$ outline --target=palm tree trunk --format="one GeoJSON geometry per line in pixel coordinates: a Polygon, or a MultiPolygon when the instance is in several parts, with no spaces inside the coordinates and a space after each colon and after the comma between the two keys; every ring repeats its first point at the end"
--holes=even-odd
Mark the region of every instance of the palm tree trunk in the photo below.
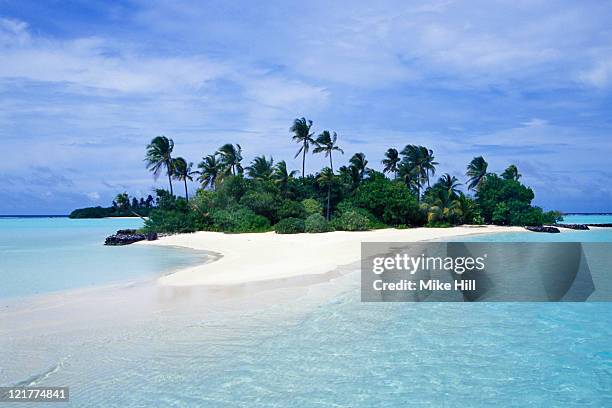
{"type": "Polygon", "coordinates": [[[187,181],[186,177],[184,180],[185,190],[186,199],[188,202],[188,193],[187,184],[186,179],[187,181]]]}
{"type": "Polygon", "coordinates": [[[332,158],[332,154],[330,151],[330,167],[333,174],[333,163],[332,158]]]}
{"type": "Polygon", "coordinates": [[[330,203],[331,189],[331,185],[329,185],[328,188],[327,205],[327,212],[326,217],[327,221],[330,221],[330,203]]]}
{"type": "Polygon", "coordinates": [[[170,193],[172,197],[173,195],[173,190],[171,178],[170,172],[168,170],[168,177],[170,188],[170,193]]]}
{"type": "Polygon", "coordinates": [[[304,145],[303,155],[303,159],[302,172],[302,177],[304,180],[305,176],[305,161],[306,149],[304,145]]]}

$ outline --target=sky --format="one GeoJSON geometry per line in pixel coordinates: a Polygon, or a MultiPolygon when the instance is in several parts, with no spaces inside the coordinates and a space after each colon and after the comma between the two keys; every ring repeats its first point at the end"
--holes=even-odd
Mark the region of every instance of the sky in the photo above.
{"type": "MultiPolygon", "coordinates": [[[[334,130],[346,154],[334,160],[345,164],[354,152],[365,152],[371,168],[381,170],[380,162],[389,146],[401,149],[408,144],[421,144],[433,149],[439,165],[435,176],[449,172],[465,183],[465,166],[474,156],[483,155],[492,171],[501,172],[510,164],[517,164],[524,183],[535,189],[535,204],[551,210],[595,212],[612,210],[612,1],[349,1],[265,1],[52,1],[0,0],[0,178],[0,214],[66,214],[76,207],[108,205],[118,192],[144,197],[168,182],[163,176],[156,181],[143,164],[146,143],[160,134],[175,140],[175,154],[195,163],[227,142],[242,144],[246,165],[255,155],[268,154],[296,169],[301,167],[289,129],[295,117],[313,119],[315,132],[334,130]]],[[[307,172],[316,172],[327,163],[324,157],[308,156],[307,172]]]]}

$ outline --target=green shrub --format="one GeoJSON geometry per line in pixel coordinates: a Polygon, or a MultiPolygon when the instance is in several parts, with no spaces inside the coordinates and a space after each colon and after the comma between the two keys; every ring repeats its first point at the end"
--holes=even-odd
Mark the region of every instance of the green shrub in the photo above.
{"type": "Polygon", "coordinates": [[[212,214],[213,229],[217,231],[238,233],[241,232],[262,232],[270,229],[270,223],[268,219],[261,215],[256,214],[251,210],[247,208],[235,208],[237,209],[223,210],[215,210],[212,214]]]}
{"type": "Polygon", "coordinates": [[[277,196],[271,192],[249,191],[244,194],[240,200],[241,205],[245,206],[257,214],[264,216],[273,223],[279,219],[277,213],[279,206],[279,201],[277,196]]]}
{"type": "Polygon", "coordinates": [[[424,218],[418,202],[413,193],[408,189],[404,183],[389,180],[383,177],[376,177],[365,182],[358,187],[352,200],[353,206],[365,209],[375,216],[378,220],[386,224],[393,225],[403,224],[412,225],[423,225],[424,218]]]}
{"type": "Polygon", "coordinates": [[[303,233],[305,230],[305,223],[303,219],[295,218],[286,218],[280,220],[274,227],[275,232],[279,234],[288,234],[303,233]]]}
{"type": "Polygon", "coordinates": [[[318,214],[312,214],[306,218],[305,223],[305,232],[310,233],[320,233],[332,231],[333,229],[331,225],[322,215],[318,214]]]}
{"type": "Polygon", "coordinates": [[[278,211],[278,218],[282,219],[287,218],[300,218],[304,219],[308,215],[305,209],[303,204],[300,202],[289,200],[285,200],[281,206],[278,211]]]}
{"type": "Polygon", "coordinates": [[[389,226],[382,222],[370,212],[363,208],[359,208],[354,206],[352,200],[344,200],[339,203],[336,210],[334,219],[340,218],[344,213],[351,212],[355,212],[366,218],[368,221],[368,229],[375,229],[386,228],[389,226]]]}
{"type": "Polygon", "coordinates": [[[180,233],[193,232],[201,228],[201,226],[195,213],[175,210],[168,210],[154,209],[150,214],[148,219],[145,222],[143,229],[146,232],[159,232],[180,233]]]}
{"type": "Polygon", "coordinates": [[[548,211],[543,213],[543,223],[548,224],[554,224],[563,221],[563,216],[561,212],[552,210],[554,211],[548,211]]]}
{"type": "Polygon", "coordinates": [[[340,216],[335,218],[332,222],[333,227],[337,230],[350,231],[364,231],[370,229],[371,223],[367,216],[360,212],[355,209],[350,209],[342,212],[340,216]]]}
{"type": "Polygon", "coordinates": [[[302,204],[307,214],[307,215],[318,214],[322,214],[323,208],[321,204],[315,199],[311,198],[307,198],[302,201],[302,204]]]}
{"type": "Polygon", "coordinates": [[[248,188],[248,181],[241,175],[233,176],[235,175],[224,176],[222,181],[217,185],[217,189],[215,194],[220,202],[225,203],[231,201],[235,202],[239,202],[242,197],[246,192],[248,188]]]}
{"type": "Polygon", "coordinates": [[[500,225],[524,225],[522,218],[529,209],[534,196],[533,190],[523,185],[519,182],[515,180],[505,180],[494,174],[489,174],[481,185],[476,195],[476,202],[480,209],[481,214],[485,222],[490,222],[500,225]]]}

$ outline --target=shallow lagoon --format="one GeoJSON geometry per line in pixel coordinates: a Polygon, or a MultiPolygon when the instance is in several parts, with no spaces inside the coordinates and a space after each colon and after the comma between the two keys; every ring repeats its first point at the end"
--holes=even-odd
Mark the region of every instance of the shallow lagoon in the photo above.
{"type": "MultiPolygon", "coordinates": [[[[49,330],[36,334],[3,336],[0,351],[0,368],[22,359],[30,369],[17,376],[0,369],[0,384],[24,381],[38,385],[71,385],[71,406],[100,405],[115,407],[146,406],[282,407],[359,406],[367,407],[430,406],[612,406],[612,305],[608,303],[487,303],[469,304],[361,303],[357,269],[334,281],[299,290],[281,289],[258,293],[256,298],[267,300],[256,305],[223,307],[219,301],[211,302],[216,307],[176,306],[126,324],[119,315],[108,327],[79,327],[69,331],[49,330]]],[[[547,239],[586,240],[597,230],[562,234],[519,233],[510,239],[535,240],[547,239]]],[[[597,234],[598,241],[612,242],[611,229],[597,234]]],[[[475,237],[471,239],[509,239],[495,235],[475,237]]],[[[196,293],[181,293],[181,297],[203,298],[196,293]]]]}
{"type": "Polygon", "coordinates": [[[150,246],[140,246],[108,247],[103,245],[105,237],[121,229],[142,227],[142,220],[137,218],[105,219],[71,219],[63,217],[46,218],[32,217],[23,218],[11,217],[0,217],[0,277],[2,281],[0,288],[0,298],[4,298],[45,293],[54,291],[104,285],[159,276],[170,271],[203,262],[204,255],[191,250],[150,246]]]}

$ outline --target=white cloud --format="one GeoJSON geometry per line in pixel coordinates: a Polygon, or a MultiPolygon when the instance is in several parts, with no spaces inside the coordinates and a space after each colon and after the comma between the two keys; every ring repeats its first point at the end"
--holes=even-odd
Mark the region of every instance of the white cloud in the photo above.
{"type": "Polygon", "coordinates": [[[89,192],[85,195],[92,201],[99,201],[100,199],[100,194],[97,192],[89,192]]]}
{"type": "Polygon", "coordinates": [[[593,67],[580,73],[579,77],[581,81],[589,85],[602,88],[606,87],[612,83],[612,58],[598,62],[593,67]]]}
{"type": "Polygon", "coordinates": [[[125,92],[146,92],[179,91],[198,89],[208,81],[224,74],[227,70],[222,64],[213,62],[203,56],[179,57],[156,57],[139,54],[119,47],[107,40],[100,38],[80,38],[64,41],[33,37],[27,31],[27,23],[5,19],[0,21],[0,55],[4,62],[0,67],[0,78],[19,78],[37,81],[63,83],[78,87],[72,89],[81,92],[89,93],[94,89],[125,92]]]}
{"type": "Polygon", "coordinates": [[[538,118],[533,118],[529,120],[529,121],[521,123],[523,126],[528,127],[540,127],[544,126],[548,124],[548,121],[538,118]]]}

